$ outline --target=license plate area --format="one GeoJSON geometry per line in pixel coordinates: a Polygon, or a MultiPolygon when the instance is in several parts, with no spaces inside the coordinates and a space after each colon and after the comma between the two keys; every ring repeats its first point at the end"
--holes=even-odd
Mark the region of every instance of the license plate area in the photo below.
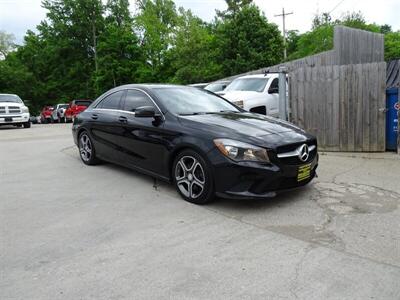
{"type": "Polygon", "coordinates": [[[5,122],[12,122],[13,120],[13,118],[11,117],[5,117],[5,122]]]}
{"type": "Polygon", "coordinates": [[[311,164],[307,164],[299,167],[298,168],[297,181],[300,182],[309,179],[311,175],[311,164]]]}

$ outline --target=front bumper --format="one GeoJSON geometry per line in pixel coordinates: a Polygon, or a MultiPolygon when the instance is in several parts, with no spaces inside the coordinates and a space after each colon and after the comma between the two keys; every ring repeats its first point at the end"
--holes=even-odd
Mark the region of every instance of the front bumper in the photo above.
{"type": "Polygon", "coordinates": [[[213,167],[216,193],[218,197],[227,198],[265,198],[274,197],[280,191],[294,189],[308,184],[316,175],[316,170],[318,166],[318,155],[315,155],[314,159],[306,164],[311,164],[311,170],[309,178],[298,182],[297,178],[299,165],[288,165],[275,163],[267,164],[261,164],[253,162],[235,162],[223,156],[216,149],[211,152],[209,156],[213,167]]]}
{"type": "Polygon", "coordinates": [[[23,114],[1,115],[0,118],[0,124],[2,125],[6,125],[11,124],[9,125],[15,124],[19,124],[29,122],[30,118],[30,114],[28,113],[21,113],[23,114]],[[8,119],[11,118],[11,121],[8,119]]]}

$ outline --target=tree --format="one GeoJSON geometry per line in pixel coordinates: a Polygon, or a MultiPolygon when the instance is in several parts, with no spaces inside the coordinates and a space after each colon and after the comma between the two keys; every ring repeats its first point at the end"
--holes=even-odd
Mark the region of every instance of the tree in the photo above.
{"type": "Polygon", "coordinates": [[[400,59],[400,31],[396,31],[398,32],[390,32],[385,35],[385,60],[390,61],[388,60],[396,59],[400,59]]]}
{"type": "Polygon", "coordinates": [[[232,18],[236,16],[244,7],[248,6],[253,3],[253,0],[225,0],[225,1],[227,5],[227,10],[223,11],[217,11],[217,15],[220,17],[225,18],[232,18]]]}
{"type": "Polygon", "coordinates": [[[291,30],[287,31],[286,43],[287,47],[287,53],[288,57],[291,57],[298,49],[298,42],[300,38],[300,35],[298,30],[291,30]]]}
{"type": "Polygon", "coordinates": [[[179,11],[178,24],[174,33],[175,37],[175,41],[174,46],[171,50],[172,62],[172,67],[175,72],[172,82],[186,83],[206,82],[218,79],[221,75],[221,66],[217,60],[217,56],[218,42],[213,32],[212,27],[193,15],[191,11],[180,8],[179,11]]]}
{"type": "Polygon", "coordinates": [[[282,55],[283,39],[277,25],[268,22],[266,18],[255,5],[249,4],[245,4],[239,8],[239,11],[231,12],[220,18],[217,24],[217,38],[219,42],[218,47],[220,51],[219,60],[222,64],[224,75],[229,76],[279,63],[282,59],[282,55]]]}
{"type": "Polygon", "coordinates": [[[15,43],[14,45],[15,37],[13,34],[8,34],[7,32],[0,30],[0,59],[5,59],[8,54],[9,53],[15,49],[15,43]]]}
{"type": "Polygon", "coordinates": [[[175,5],[172,0],[144,0],[138,2],[139,10],[138,14],[135,17],[135,23],[137,27],[140,38],[140,43],[143,47],[148,65],[142,71],[143,79],[150,81],[165,81],[172,76],[171,75],[169,67],[171,62],[170,59],[170,49],[174,42],[173,32],[178,20],[175,5]]]}
{"type": "Polygon", "coordinates": [[[105,22],[105,30],[99,38],[98,49],[98,56],[99,68],[95,75],[95,79],[103,91],[108,90],[109,88],[124,84],[138,82],[140,78],[140,71],[145,62],[143,53],[138,44],[138,39],[133,30],[133,20],[129,11],[129,4],[128,0],[109,0],[106,6],[106,11],[108,15],[105,22]]]}

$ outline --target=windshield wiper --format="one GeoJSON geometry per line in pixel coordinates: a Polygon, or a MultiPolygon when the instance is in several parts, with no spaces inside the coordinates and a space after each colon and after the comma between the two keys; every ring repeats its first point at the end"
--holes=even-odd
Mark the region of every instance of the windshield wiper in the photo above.
{"type": "Polygon", "coordinates": [[[219,112],[226,113],[238,113],[241,111],[229,110],[222,110],[219,112]]]}
{"type": "Polygon", "coordinates": [[[194,112],[190,113],[179,113],[180,116],[184,116],[197,115],[202,115],[207,113],[204,112],[194,112]]]}

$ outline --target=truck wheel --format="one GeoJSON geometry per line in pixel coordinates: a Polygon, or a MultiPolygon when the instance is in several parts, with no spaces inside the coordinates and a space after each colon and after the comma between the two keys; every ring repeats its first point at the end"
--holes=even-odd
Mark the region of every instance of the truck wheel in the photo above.
{"type": "Polygon", "coordinates": [[[24,128],[30,128],[31,126],[31,122],[29,121],[23,124],[24,128]]]}

